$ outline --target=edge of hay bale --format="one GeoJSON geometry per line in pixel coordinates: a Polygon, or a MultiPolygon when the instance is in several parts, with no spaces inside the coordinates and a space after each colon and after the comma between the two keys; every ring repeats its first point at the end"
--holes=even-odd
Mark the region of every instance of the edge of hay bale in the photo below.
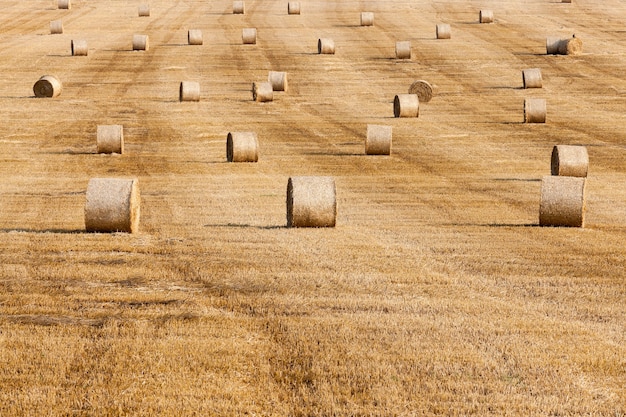
{"type": "Polygon", "coordinates": [[[335,181],[333,177],[319,176],[297,176],[289,178],[287,188],[286,209],[287,207],[287,227],[335,227],[336,223],[337,207],[335,181]]]}
{"type": "Polygon", "coordinates": [[[366,155],[390,155],[392,143],[392,126],[384,125],[378,125],[368,124],[367,128],[365,146],[365,151],[366,155]]]}
{"type": "Polygon", "coordinates": [[[113,153],[123,154],[124,150],[124,142],[123,125],[97,125],[97,153],[106,153],[110,154],[113,153]]]}
{"type": "Polygon", "coordinates": [[[416,94],[420,103],[424,102],[428,102],[432,100],[433,94],[433,89],[431,85],[428,81],[422,80],[416,80],[410,85],[408,92],[410,94],[416,94]]]}
{"type": "Polygon", "coordinates": [[[398,118],[401,117],[419,117],[419,99],[417,94],[399,94],[394,97],[394,117],[398,118]]]}
{"type": "Polygon", "coordinates": [[[554,145],[551,157],[551,175],[558,176],[587,177],[588,173],[589,159],[587,149],[585,146],[568,145],[554,145]]]}
{"type": "Polygon", "coordinates": [[[228,162],[258,162],[258,138],[256,132],[229,132],[227,136],[226,153],[228,162]]]}
{"type": "Polygon", "coordinates": [[[539,222],[540,226],[584,227],[586,178],[562,176],[545,176],[542,178],[541,191],[541,198],[539,212],[539,222]]]}
{"type": "Polygon", "coordinates": [[[85,218],[85,227],[87,232],[119,232],[134,233],[138,231],[140,212],[140,193],[137,178],[130,179],[118,178],[91,178],[87,186],[86,197],[84,212],[85,218]]]}
{"type": "Polygon", "coordinates": [[[44,75],[33,85],[33,90],[35,97],[42,98],[52,98],[56,97],[60,95],[62,91],[62,84],[60,80],[56,77],[52,75],[44,75]]]}

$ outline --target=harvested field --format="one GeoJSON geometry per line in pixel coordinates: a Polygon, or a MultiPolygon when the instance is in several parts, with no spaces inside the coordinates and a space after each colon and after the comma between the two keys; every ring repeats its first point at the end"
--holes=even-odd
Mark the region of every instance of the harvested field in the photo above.
{"type": "Polygon", "coordinates": [[[622,0],[578,0],[566,5],[557,0],[301,1],[301,15],[288,15],[287,1],[245,0],[245,14],[233,14],[233,0],[150,0],[150,17],[138,17],[138,3],[121,0],[76,0],[64,11],[52,0],[0,1],[0,176],[0,416],[130,415],[135,416],[451,416],[624,416],[626,412],[626,89],[626,3],[622,0]],[[584,228],[539,227],[540,178],[550,174],[550,151],[557,144],[585,145],[589,154],[584,228]],[[141,187],[141,219],[138,233],[84,233],[85,190],[90,177],[137,178],[141,187]],[[335,228],[286,228],[285,187],[290,176],[330,176],[336,180],[337,215],[335,228]],[[261,157],[255,164],[231,164],[224,158],[224,139],[230,131],[254,131],[262,141],[261,157]],[[435,92],[430,103],[420,103],[420,118],[393,118],[393,96],[405,93],[416,79],[428,80],[435,92]],[[266,78],[269,70],[289,73],[289,90],[264,103],[251,101],[250,85],[266,78]],[[362,148],[367,124],[393,126],[393,153],[366,157],[362,148]],[[124,125],[124,155],[98,155],[95,146],[97,125],[124,125]],[[580,55],[546,55],[546,37],[575,35],[585,42],[580,55]],[[550,114],[545,124],[524,124],[522,109],[525,98],[546,98],[550,114]],[[63,81],[63,93],[53,99],[34,99],[33,83],[46,73],[63,81]],[[196,80],[202,87],[202,101],[181,104],[175,94],[182,80],[196,80]],[[540,67],[544,87],[524,90],[519,71],[540,67]],[[412,41],[412,60],[395,60],[394,46],[397,39],[412,41]],[[331,38],[337,47],[334,55],[316,53],[318,38],[331,38]],[[90,55],[71,57],[71,39],[85,39],[90,55]],[[149,35],[149,51],[131,51],[133,34],[149,35]],[[435,24],[449,23],[454,36],[442,42],[435,39],[435,24]],[[242,45],[242,29],[255,27],[260,32],[256,45],[242,45]],[[202,30],[204,45],[188,46],[188,29],[202,30]],[[375,26],[360,27],[359,16],[365,10],[375,13],[375,26]],[[493,24],[478,24],[479,10],[493,10],[493,24]],[[50,35],[50,21],[62,20],[64,33],[50,35]]]}

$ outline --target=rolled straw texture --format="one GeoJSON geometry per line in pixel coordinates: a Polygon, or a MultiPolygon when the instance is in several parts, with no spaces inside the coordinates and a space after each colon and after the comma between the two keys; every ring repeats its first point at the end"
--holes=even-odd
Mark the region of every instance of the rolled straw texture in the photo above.
{"type": "Polygon", "coordinates": [[[234,1],[233,4],[233,14],[245,14],[245,2],[243,1],[234,1]]]}
{"type": "Polygon", "coordinates": [[[269,71],[268,77],[268,81],[272,86],[273,91],[287,91],[288,87],[287,72],[269,71]]]}
{"type": "Polygon", "coordinates": [[[60,95],[62,91],[62,85],[61,81],[54,76],[50,75],[44,75],[34,84],[33,91],[36,97],[42,98],[43,97],[51,98],[56,97],[60,95]]]}
{"type": "Polygon", "coordinates": [[[531,98],[529,99],[525,99],[524,104],[524,123],[545,123],[546,121],[547,108],[545,99],[531,98]]]}
{"type": "Polygon", "coordinates": [[[361,12],[360,19],[360,25],[363,26],[373,26],[374,22],[374,13],[372,12],[361,12]]]}
{"type": "Polygon", "coordinates": [[[572,3],[572,1],[570,0],[562,0],[561,3],[572,3]]]}
{"type": "Polygon", "coordinates": [[[584,227],[585,201],[585,192],[586,178],[559,176],[545,176],[542,178],[540,207],[539,214],[539,222],[541,226],[553,226],[584,227]]]}
{"type": "Polygon", "coordinates": [[[53,34],[62,34],[64,30],[62,21],[60,20],[50,21],[50,33],[53,34]]]}
{"type": "Polygon", "coordinates": [[[480,10],[479,15],[479,22],[482,23],[493,23],[494,19],[493,11],[491,10],[480,10]]]}
{"type": "Polygon", "coordinates": [[[288,14],[291,15],[300,15],[301,8],[300,6],[300,2],[288,2],[288,14]]]}
{"type": "Polygon", "coordinates": [[[71,40],[71,48],[72,56],[87,56],[88,54],[88,45],[86,40],[71,40]]]}
{"type": "Polygon", "coordinates": [[[146,4],[145,4],[138,6],[138,16],[141,17],[149,17],[150,15],[150,6],[146,4]]]}
{"type": "Polygon", "coordinates": [[[419,100],[417,94],[400,94],[395,96],[394,101],[394,117],[419,117],[419,100]]]}
{"type": "Polygon", "coordinates": [[[523,85],[524,89],[531,88],[542,88],[542,76],[540,68],[532,68],[530,69],[526,69],[522,71],[523,85]]]}
{"type": "Polygon", "coordinates": [[[561,40],[558,45],[558,53],[562,55],[578,55],[582,53],[583,45],[582,40],[578,38],[573,37],[571,38],[561,40]]]}
{"type": "Polygon", "coordinates": [[[58,0],[58,9],[71,9],[71,0],[58,0]]]}
{"type": "Polygon", "coordinates": [[[418,96],[419,102],[428,102],[432,99],[433,95],[433,90],[431,84],[424,80],[415,80],[411,85],[408,91],[409,94],[415,94],[418,96]]]}
{"type": "Polygon", "coordinates": [[[451,37],[451,28],[449,24],[437,24],[436,27],[436,38],[439,39],[450,39],[451,37]]]}
{"type": "Polygon", "coordinates": [[[546,40],[546,53],[549,55],[554,55],[558,54],[559,49],[559,45],[561,41],[561,39],[557,37],[547,37],[546,40]]]}
{"type": "Polygon", "coordinates": [[[329,38],[319,38],[318,41],[318,54],[335,54],[335,45],[333,40],[329,38]]]}
{"type": "Polygon", "coordinates": [[[192,29],[188,31],[188,44],[191,45],[203,45],[203,35],[201,30],[196,29],[192,29]]]}
{"type": "Polygon", "coordinates": [[[88,232],[123,232],[134,233],[138,230],[140,213],[140,193],[137,179],[107,178],[92,178],[88,184],[86,193],[85,214],[85,227],[88,232]]]}
{"type": "Polygon", "coordinates": [[[97,125],[97,153],[114,153],[123,154],[124,150],[124,144],[123,125],[97,125]]]}
{"type": "Polygon", "coordinates": [[[587,177],[588,171],[589,159],[587,150],[585,146],[561,145],[555,145],[551,155],[551,174],[558,176],[587,177]]]}
{"type": "Polygon", "coordinates": [[[396,42],[395,50],[397,59],[410,59],[411,57],[411,42],[409,41],[398,41],[400,42],[396,42]]]}
{"type": "Polygon", "coordinates": [[[180,83],[179,92],[179,101],[183,102],[184,101],[196,101],[194,102],[200,101],[200,86],[198,82],[188,81],[184,81],[180,83]]]}
{"type": "Polygon", "coordinates": [[[256,44],[257,38],[257,29],[255,28],[244,28],[242,31],[242,38],[243,44],[256,44]]]}
{"type": "Polygon", "coordinates": [[[227,136],[227,162],[258,162],[258,140],[256,132],[229,132],[227,136]]]}
{"type": "Polygon", "coordinates": [[[149,39],[148,35],[141,35],[135,34],[137,35],[133,35],[133,37],[132,46],[133,50],[137,50],[148,51],[149,49],[149,39]]]}
{"type": "Polygon", "coordinates": [[[392,135],[392,126],[380,125],[373,125],[367,124],[367,133],[365,145],[365,153],[368,155],[388,155],[391,153],[392,135]]]}
{"type": "Polygon", "coordinates": [[[334,227],[336,223],[336,216],[337,210],[335,180],[331,177],[314,176],[289,177],[287,189],[287,227],[334,227]]]}
{"type": "Polygon", "coordinates": [[[252,88],[253,100],[259,102],[269,102],[273,101],[273,90],[272,85],[268,82],[262,82],[258,83],[253,83],[252,88]]]}

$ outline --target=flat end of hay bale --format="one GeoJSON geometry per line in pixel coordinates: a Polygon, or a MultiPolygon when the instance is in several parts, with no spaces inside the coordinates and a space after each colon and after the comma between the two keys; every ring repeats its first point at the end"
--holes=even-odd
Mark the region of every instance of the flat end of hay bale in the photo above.
{"type": "Polygon", "coordinates": [[[137,179],[107,178],[92,178],[89,182],[87,187],[85,209],[85,227],[88,232],[119,232],[134,233],[138,231],[140,212],[140,193],[137,179]]]}
{"type": "Polygon", "coordinates": [[[584,227],[585,201],[585,195],[586,179],[584,178],[561,176],[545,176],[542,178],[541,193],[541,197],[539,219],[540,226],[584,227]]]}
{"type": "Polygon", "coordinates": [[[424,80],[415,80],[409,88],[408,93],[417,95],[420,103],[423,102],[428,102],[432,99],[433,95],[433,89],[430,83],[424,80]]]}
{"type": "Polygon", "coordinates": [[[582,53],[583,49],[583,43],[581,39],[573,37],[571,38],[562,40],[559,50],[560,53],[566,55],[578,55],[582,53]]]}
{"type": "Polygon", "coordinates": [[[313,176],[289,177],[287,189],[287,227],[335,227],[337,210],[335,181],[333,177],[313,176]]]}
{"type": "Polygon", "coordinates": [[[35,97],[42,98],[51,98],[56,97],[60,95],[62,90],[62,84],[60,80],[54,76],[50,75],[44,75],[33,85],[33,90],[35,97]]]}

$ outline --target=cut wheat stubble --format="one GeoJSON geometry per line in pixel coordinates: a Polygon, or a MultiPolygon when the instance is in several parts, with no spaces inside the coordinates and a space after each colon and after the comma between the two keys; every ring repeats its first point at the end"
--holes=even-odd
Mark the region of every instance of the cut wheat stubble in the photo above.
{"type": "Polygon", "coordinates": [[[229,132],[227,136],[227,140],[226,153],[228,162],[258,162],[258,140],[256,132],[229,132]]]}
{"type": "Polygon", "coordinates": [[[398,118],[401,117],[419,117],[419,99],[417,94],[399,94],[394,97],[394,117],[398,118]]]}
{"type": "Polygon", "coordinates": [[[86,40],[71,40],[71,52],[72,56],[88,56],[88,45],[86,40]]]}
{"type": "Polygon", "coordinates": [[[524,123],[546,123],[547,107],[546,100],[537,98],[529,98],[524,100],[524,123]]]}
{"type": "Polygon", "coordinates": [[[578,227],[584,227],[586,178],[563,176],[543,176],[541,186],[541,197],[539,213],[539,222],[541,226],[555,226],[578,227]]]}
{"type": "Polygon", "coordinates": [[[181,81],[179,88],[179,102],[196,102],[200,101],[200,86],[198,82],[188,81],[181,81]]]}
{"type": "Polygon", "coordinates": [[[374,125],[368,124],[365,145],[365,153],[368,155],[390,155],[392,142],[392,126],[380,125],[374,125]]]}
{"type": "Polygon", "coordinates": [[[97,125],[97,153],[102,153],[109,154],[114,153],[119,154],[123,154],[124,150],[124,144],[123,125],[97,125]]]}
{"type": "Polygon", "coordinates": [[[317,176],[299,176],[289,178],[287,188],[287,227],[335,227],[337,210],[335,181],[333,177],[317,176]]]}
{"type": "Polygon", "coordinates": [[[561,145],[555,145],[551,155],[551,174],[557,176],[586,177],[588,173],[589,159],[587,150],[585,146],[561,145]]]}
{"type": "Polygon", "coordinates": [[[138,231],[140,212],[140,193],[137,179],[111,178],[92,178],[88,184],[86,193],[85,214],[85,227],[88,232],[121,232],[134,233],[138,231]]]}
{"type": "Polygon", "coordinates": [[[526,69],[522,71],[523,89],[533,88],[542,88],[542,76],[540,68],[532,68],[530,69],[526,69]]]}
{"type": "Polygon", "coordinates": [[[33,85],[33,90],[35,97],[42,98],[52,98],[56,97],[60,95],[62,91],[62,84],[60,80],[56,77],[52,75],[44,75],[33,85]]]}

